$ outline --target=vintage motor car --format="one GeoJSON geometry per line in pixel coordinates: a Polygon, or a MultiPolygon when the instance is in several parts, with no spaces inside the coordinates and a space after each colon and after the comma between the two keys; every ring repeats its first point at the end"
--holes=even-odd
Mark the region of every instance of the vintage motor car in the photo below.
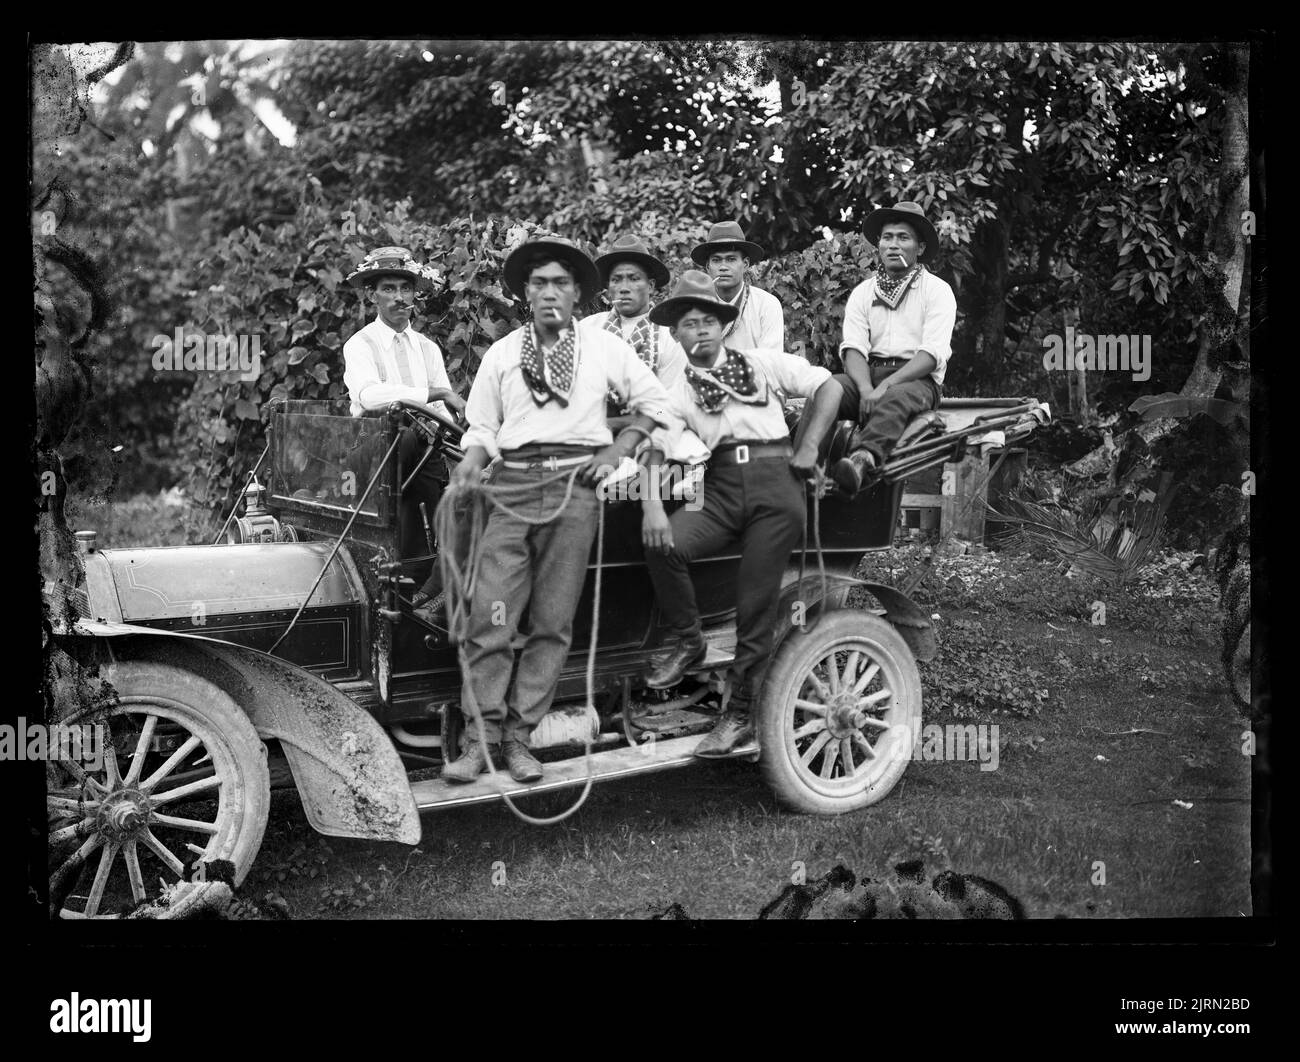
{"type": "MultiPolygon", "coordinates": [[[[462,428],[426,408],[396,404],[381,415],[349,417],[345,403],[289,402],[272,406],[267,447],[217,545],[98,549],[93,531],[78,531],[85,590],[61,603],[54,636],[83,662],[94,663],[115,694],[65,721],[99,724],[106,736],[99,759],[50,764],[48,802],[52,911],[71,918],[115,915],[145,900],[159,880],[175,882],[225,860],[239,884],[253,863],[266,827],[273,783],[296,786],[309,823],[324,835],[419,843],[423,813],[700,764],[691,751],[715,720],[734,643],[733,585],[739,554],[725,550],[692,566],[710,647],[707,658],[673,691],[653,692],[641,685],[648,658],[663,641],[640,540],[640,504],[614,497],[605,507],[601,606],[590,702],[587,675],[595,568],[593,559],[554,708],[531,739],[547,773],[537,784],[516,784],[502,771],[458,787],[428,776],[459,745],[461,678],[456,647],[442,629],[411,614],[412,570],[430,557],[426,543],[399,542],[401,491],[414,470],[402,467],[395,441],[403,427],[419,431],[427,444],[424,460],[455,461],[462,428]]],[[[792,555],[784,577],[774,655],[757,710],[756,740],[733,756],[754,761],[781,804],[799,812],[827,815],[862,809],[884,798],[904,773],[921,726],[922,698],[917,662],[936,654],[935,632],[927,614],[894,587],[853,578],[865,554],[893,545],[905,476],[957,456],[975,438],[1019,439],[1048,417],[1047,407],[1031,400],[979,400],[946,405],[914,421],[880,477],[854,497],[809,492],[809,547],[792,555]],[[846,607],[855,587],[868,606],[846,607]]],[[[836,425],[829,460],[843,452],[852,424],[836,425]]]]}

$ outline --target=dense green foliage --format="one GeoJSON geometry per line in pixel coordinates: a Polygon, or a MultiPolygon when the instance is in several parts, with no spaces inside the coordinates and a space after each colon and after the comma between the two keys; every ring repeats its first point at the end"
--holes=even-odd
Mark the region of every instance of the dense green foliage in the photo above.
{"type": "Polygon", "coordinates": [[[755,276],[784,302],[789,346],[820,362],[832,362],[847,295],[875,266],[860,226],[872,207],[909,197],[920,201],[941,230],[936,270],[958,290],[959,317],[948,389],[957,394],[1036,394],[1064,406],[1064,379],[1043,369],[1043,341],[1076,315],[1081,330],[1153,336],[1153,377],[1141,383],[1120,372],[1090,377],[1090,396],[1104,412],[1122,410],[1139,394],[1178,389],[1191,367],[1204,307],[1203,232],[1216,174],[1220,108],[1215,49],[1197,46],[778,42],[302,42],[260,51],[223,41],[139,45],[61,163],[73,198],[59,208],[62,226],[101,263],[119,309],[95,340],[96,388],[80,450],[95,454],[80,488],[102,487],[105,447],[124,445],[123,488],[157,489],[187,478],[197,500],[220,505],[261,444],[261,411],[272,396],[323,397],[341,393],[341,345],[363,321],[363,306],[341,277],[376,242],[407,243],[446,275],[416,323],[443,346],[455,382],[464,388],[486,346],[519,322],[519,306],[500,290],[499,264],[510,241],[538,229],[570,235],[596,249],[622,231],[638,232],[679,271],[712,220],[736,216],[771,255],[755,276]],[[252,383],[152,369],[150,338],[180,328],[262,336],[263,375],[252,383]],[[297,131],[293,148],[277,143],[258,108],[269,100],[297,131]]]}

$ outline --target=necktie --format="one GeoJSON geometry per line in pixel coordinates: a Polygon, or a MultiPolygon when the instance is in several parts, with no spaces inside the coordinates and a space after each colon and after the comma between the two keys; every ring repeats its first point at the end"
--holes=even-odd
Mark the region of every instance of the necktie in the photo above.
{"type": "Polygon", "coordinates": [[[395,358],[402,384],[408,386],[414,386],[414,376],[409,343],[404,332],[395,334],[394,347],[395,358]]]}

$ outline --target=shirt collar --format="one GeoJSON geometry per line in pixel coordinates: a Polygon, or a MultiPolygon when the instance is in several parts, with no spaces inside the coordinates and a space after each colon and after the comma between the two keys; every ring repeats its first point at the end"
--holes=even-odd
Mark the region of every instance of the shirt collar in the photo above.
{"type": "MultiPolygon", "coordinates": [[[[520,337],[520,347],[522,351],[523,337],[525,330],[531,330],[535,348],[539,351],[543,349],[539,331],[535,328],[535,323],[530,320],[518,330],[520,337]]],[[[583,330],[577,327],[578,322],[571,318],[569,326],[573,330],[575,359],[576,358],[583,334],[583,330]]],[[[554,350],[554,345],[550,349],[554,350]]]]}
{"type": "MultiPolygon", "coordinates": [[[[376,328],[384,347],[391,347],[398,333],[377,316],[371,325],[376,328]]],[[[414,331],[408,323],[407,328],[400,334],[405,335],[414,346],[414,331]]]]}

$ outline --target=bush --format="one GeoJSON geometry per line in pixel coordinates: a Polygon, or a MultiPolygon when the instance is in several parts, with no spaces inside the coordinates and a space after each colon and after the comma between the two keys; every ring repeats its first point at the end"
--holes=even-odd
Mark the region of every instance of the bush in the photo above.
{"type": "Polygon", "coordinates": [[[1029,717],[1038,714],[1049,698],[1048,680],[1040,671],[1023,666],[1023,650],[988,634],[984,624],[958,619],[942,630],[942,650],[936,660],[920,665],[927,709],[947,712],[958,718],[984,718],[990,715],[1001,714],[1029,717]]]}
{"type": "Polygon", "coordinates": [[[505,218],[461,219],[439,226],[411,219],[405,201],[385,210],[362,199],[352,204],[351,217],[335,216],[318,198],[308,197],[292,223],[273,228],[239,229],[221,241],[203,264],[205,287],[195,304],[195,318],[206,333],[262,336],[263,371],[258,380],[243,382],[201,374],[186,404],[181,426],[192,470],[189,486],[197,503],[224,509],[230,503],[238,479],[264,445],[263,414],[268,403],[281,399],[337,399],[345,396],[343,345],[369,318],[362,294],[344,280],[369,249],[380,244],[402,244],[443,272],[441,282],[418,303],[415,326],[442,347],[453,386],[464,393],[487,347],[521,323],[521,305],[503,289],[501,267],[509,248],[537,230],[535,226],[505,218]]]}
{"type": "Polygon", "coordinates": [[[838,348],[841,341],[845,308],[850,292],[875,269],[876,253],[865,237],[857,233],[843,233],[816,242],[804,250],[762,263],[755,273],[755,282],[772,292],[781,302],[785,313],[786,350],[794,351],[801,342],[810,362],[840,371],[838,348]]]}

